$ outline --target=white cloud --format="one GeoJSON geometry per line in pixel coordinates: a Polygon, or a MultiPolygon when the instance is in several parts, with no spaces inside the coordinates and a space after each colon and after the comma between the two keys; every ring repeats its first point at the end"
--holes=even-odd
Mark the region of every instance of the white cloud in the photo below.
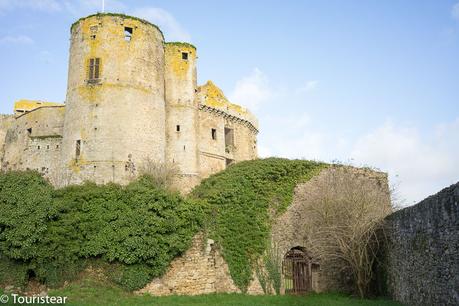
{"type": "Polygon", "coordinates": [[[144,8],[140,8],[132,11],[132,15],[142,18],[151,22],[159,26],[164,33],[168,41],[181,41],[190,42],[191,38],[190,34],[182,27],[180,23],[176,20],[174,16],[167,11],[163,9],[154,7],[148,7],[144,8]]]}
{"type": "Polygon", "coordinates": [[[453,5],[451,13],[453,18],[457,20],[458,22],[459,20],[459,2],[453,5]]]}
{"type": "MultiPolygon", "coordinates": [[[[102,0],[0,0],[0,12],[18,9],[25,9],[49,12],[60,12],[62,11],[67,12],[75,16],[80,17],[89,14],[99,12],[102,10],[102,0]]],[[[105,0],[105,11],[110,12],[118,12],[123,11],[127,8],[121,1],[115,0],[105,0]]]]}
{"type": "Polygon", "coordinates": [[[231,101],[238,104],[242,105],[252,110],[257,110],[261,104],[267,101],[271,98],[273,94],[271,90],[267,76],[257,68],[255,68],[250,75],[244,77],[237,82],[235,87],[233,91],[229,96],[231,101]]]}
{"type": "Polygon", "coordinates": [[[298,93],[298,94],[310,92],[316,90],[319,84],[319,81],[315,80],[310,80],[312,81],[306,81],[304,85],[298,88],[297,87],[296,93],[298,93]]]}
{"type": "Polygon", "coordinates": [[[28,9],[44,11],[51,12],[58,11],[62,8],[59,2],[55,0],[0,0],[0,11],[4,11],[18,9],[28,9]]]}
{"type": "Polygon", "coordinates": [[[391,185],[397,185],[399,198],[403,200],[405,205],[414,204],[450,185],[459,181],[459,118],[453,121],[440,124],[426,131],[422,130],[415,126],[388,121],[368,132],[353,137],[331,130],[318,128],[314,117],[305,113],[290,113],[284,114],[272,114],[260,116],[259,157],[277,156],[291,158],[303,158],[315,160],[330,161],[338,160],[358,166],[370,166],[388,172],[391,185]]]}
{"type": "Polygon", "coordinates": [[[34,40],[28,36],[24,35],[19,35],[15,36],[5,36],[1,38],[0,39],[0,44],[33,44],[34,42],[34,40]]]}
{"type": "MultiPolygon", "coordinates": [[[[61,7],[71,14],[77,17],[81,17],[90,14],[102,11],[102,0],[64,0],[61,7]]],[[[126,10],[126,6],[123,2],[116,0],[105,0],[105,12],[122,12],[126,10]]]]}
{"type": "Polygon", "coordinates": [[[391,122],[387,122],[382,126],[363,136],[355,142],[351,155],[356,162],[378,167],[384,171],[389,172],[391,180],[400,180],[400,194],[410,204],[420,201],[429,195],[437,192],[442,188],[459,180],[459,161],[457,157],[459,153],[459,119],[451,123],[443,124],[434,129],[436,133],[423,134],[415,127],[398,126],[391,122]]]}

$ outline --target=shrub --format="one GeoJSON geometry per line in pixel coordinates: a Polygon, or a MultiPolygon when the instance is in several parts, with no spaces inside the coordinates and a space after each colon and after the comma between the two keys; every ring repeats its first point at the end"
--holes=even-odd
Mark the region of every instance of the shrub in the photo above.
{"type": "Polygon", "coordinates": [[[123,266],[117,276],[117,282],[127,289],[136,289],[142,287],[153,277],[161,276],[172,259],[187,249],[193,236],[202,225],[206,209],[206,203],[196,200],[186,200],[177,193],[171,193],[154,185],[150,179],[143,177],[125,187],[114,184],[99,186],[91,183],[54,190],[36,173],[28,172],[0,174],[0,247],[3,254],[11,259],[17,259],[28,264],[38,278],[51,286],[56,286],[66,280],[70,280],[85,267],[84,260],[88,258],[100,258],[107,262],[118,263],[123,266]]]}
{"type": "Polygon", "coordinates": [[[10,285],[16,287],[22,287],[26,284],[28,277],[28,268],[29,270],[28,264],[20,261],[10,259],[0,254],[0,285],[10,285]]]}

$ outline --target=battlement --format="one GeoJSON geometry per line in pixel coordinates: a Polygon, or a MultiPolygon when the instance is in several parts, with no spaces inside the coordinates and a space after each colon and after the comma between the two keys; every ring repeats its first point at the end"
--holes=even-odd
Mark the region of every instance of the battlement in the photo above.
{"type": "Polygon", "coordinates": [[[212,81],[208,81],[205,85],[200,86],[198,89],[197,97],[199,104],[199,108],[210,112],[227,117],[232,120],[238,121],[244,124],[247,124],[253,132],[258,133],[258,121],[254,115],[250,111],[243,107],[236,104],[231,103],[226,97],[221,89],[216,86],[212,81]]]}
{"type": "Polygon", "coordinates": [[[89,180],[101,184],[112,182],[124,184],[135,178],[149,162],[177,166],[179,173],[175,188],[187,192],[203,178],[222,170],[232,163],[257,158],[258,121],[247,109],[230,102],[219,88],[209,81],[201,87],[197,86],[196,47],[188,42],[165,42],[163,34],[157,26],[143,19],[122,14],[99,13],[80,18],[71,27],[67,92],[65,104],[33,100],[20,100],[15,103],[13,116],[0,116],[0,148],[5,153],[0,157],[2,169],[15,170],[32,169],[40,171],[58,186],[89,180]]]}

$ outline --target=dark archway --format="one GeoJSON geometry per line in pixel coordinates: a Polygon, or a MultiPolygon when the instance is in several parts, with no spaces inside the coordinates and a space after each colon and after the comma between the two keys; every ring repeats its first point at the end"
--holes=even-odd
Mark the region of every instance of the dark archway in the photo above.
{"type": "Polygon", "coordinates": [[[308,292],[312,291],[312,264],[311,260],[304,250],[300,247],[296,247],[288,251],[284,258],[283,263],[283,274],[285,293],[288,294],[304,294],[308,292]]]}

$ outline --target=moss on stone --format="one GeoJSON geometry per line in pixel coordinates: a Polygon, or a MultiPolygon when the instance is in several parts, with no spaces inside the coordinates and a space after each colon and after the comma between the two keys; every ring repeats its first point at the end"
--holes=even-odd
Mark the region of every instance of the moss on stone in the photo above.
{"type": "Polygon", "coordinates": [[[193,44],[186,42],[165,42],[165,45],[170,45],[174,46],[183,47],[192,48],[196,50],[196,48],[193,44]]]}
{"type": "Polygon", "coordinates": [[[74,26],[76,26],[79,22],[88,18],[95,17],[102,17],[109,16],[125,18],[136,20],[148,25],[150,25],[156,28],[161,34],[164,41],[164,35],[160,28],[156,25],[146,20],[136,17],[124,14],[118,13],[95,13],[97,14],[92,14],[85,17],[83,17],[74,22],[71,26],[71,33],[73,30],[74,26]]]}

